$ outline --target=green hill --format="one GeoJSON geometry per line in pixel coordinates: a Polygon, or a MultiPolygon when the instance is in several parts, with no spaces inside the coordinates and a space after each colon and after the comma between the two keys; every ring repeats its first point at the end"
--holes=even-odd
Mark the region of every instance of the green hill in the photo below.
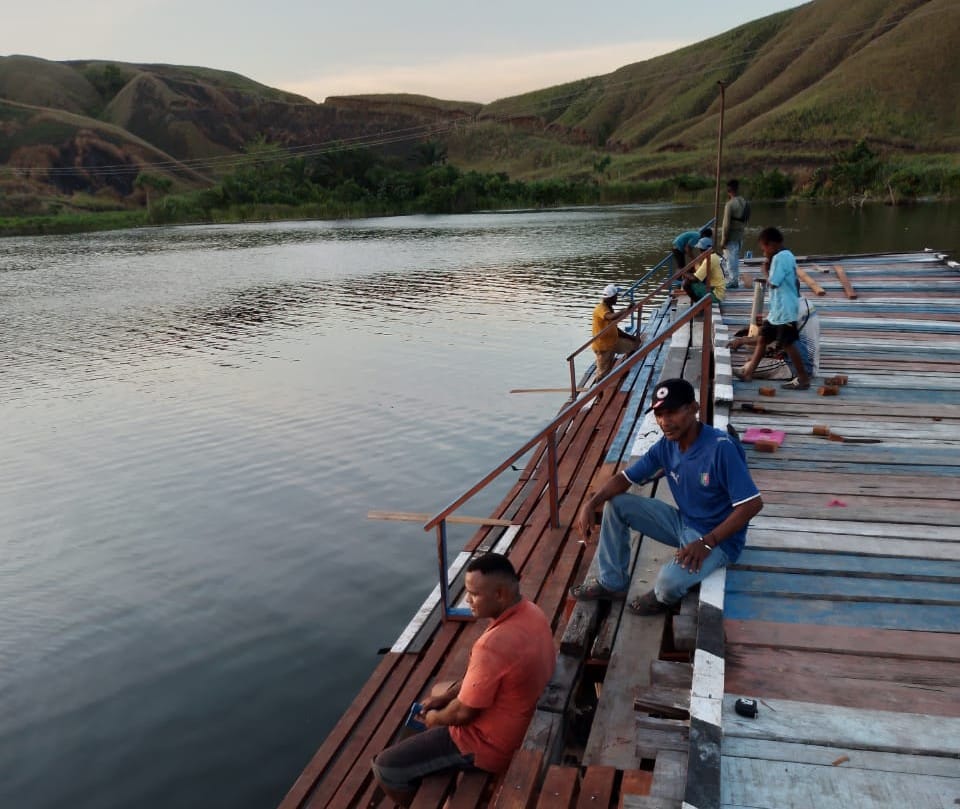
{"type": "Polygon", "coordinates": [[[411,153],[424,140],[441,141],[450,162],[466,170],[505,172],[515,179],[594,182],[604,184],[672,181],[675,188],[702,188],[713,174],[720,105],[718,81],[726,86],[724,172],[751,178],[782,171],[797,190],[830,184],[825,169],[866,143],[869,154],[913,188],[938,190],[955,194],[960,174],[960,51],[954,44],[960,34],[960,5],[954,0],[815,0],[660,57],[628,65],[610,73],[504,99],[485,105],[408,95],[332,97],[321,104],[258,83],[237,74],[208,68],[95,61],[52,62],[27,56],[0,57],[0,189],[6,212],[33,196],[91,194],[123,204],[142,204],[146,194],[133,181],[140,170],[168,179],[174,191],[206,187],[231,170],[248,145],[260,138],[305,156],[322,155],[338,143],[366,144],[397,153],[411,153]]]}

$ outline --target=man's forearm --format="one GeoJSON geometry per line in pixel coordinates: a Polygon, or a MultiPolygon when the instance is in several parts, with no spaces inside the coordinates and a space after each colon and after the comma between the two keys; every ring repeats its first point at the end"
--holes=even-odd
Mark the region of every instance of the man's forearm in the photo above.
{"type": "Polygon", "coordinates": [[[705,543],[711,547],[715,547],[745,527],[753,517],[760,512],[763,506],[762,498],[758,496],[736,506],[727,518],[713,529],[705,533],[702,538],[705,543]]]}
{"type": "Polygon", "coordinates": [[[430,712],[429,717],[429,724],[431,727],[436,726],[461,726],[469,723],[475,719],[479,711],[463,704],[455,697],[442,709],[430,712]]]}

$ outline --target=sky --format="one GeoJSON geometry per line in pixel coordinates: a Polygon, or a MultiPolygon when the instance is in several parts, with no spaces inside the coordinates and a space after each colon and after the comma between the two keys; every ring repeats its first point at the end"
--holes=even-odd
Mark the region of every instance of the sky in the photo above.
{"type": "Polygon", "coordinates": [[[608,0],[603,4],[577,0],[338,0],[232,0],[29,0],[5,9],[0,34],[0,55],[23,54],[54,60],[94,59],[201,66],[237,72],[264,84],[304,95],[318,102],[331,95],[407,92],[447,99],[483,102],[607,72],[716,35],[739,25],[800,4],[797,0],[745,0],[724,4],[702,0],[608,0]]]}

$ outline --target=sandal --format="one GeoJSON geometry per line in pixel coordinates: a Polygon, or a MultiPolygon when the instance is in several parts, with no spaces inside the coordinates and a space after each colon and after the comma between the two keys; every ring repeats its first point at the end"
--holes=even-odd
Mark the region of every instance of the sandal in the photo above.
{"type": "Polygon", "coordinates": [[[626,590],[620,591],[610,590],[602,585],[597,579],[591,579],[581,584],[572,586],[569,591],[570,596],[577,600],[587,601],[591,600],[604,599],[617,600],[625,598],[627,594],[626,590]]]}
{"type": "Polygon", "coordinates": [[[627,609],[632,613],[638,615],[654,615],[670,611],[670,605],[660,602],[656,597],[655,593],[651,590],[643,595],[636,597],[626,605],[627,609]]]}
{"type": "Polygon", "coordinates": [[[794,390],[806,390],[810,388],[809,382],[802,385],[796,377],[781,385],[781,389],[794,390]]]}

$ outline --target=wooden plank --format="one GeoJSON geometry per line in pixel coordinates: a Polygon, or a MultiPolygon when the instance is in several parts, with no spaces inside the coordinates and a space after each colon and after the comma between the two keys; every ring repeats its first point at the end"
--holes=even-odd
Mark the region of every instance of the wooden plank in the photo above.
{"type": "Polygon", "coordinates": [[[834,652],[895,659],[904,658],[960,662],[960,634],[861,628],[828,627],[790,623],[779,623],[750,620],[728,619],[723,623],[727,643],[742,646],[762,646],[805,651],[834,652]]]}
{"type": "Polygon", "coordinates": [[[653,772],[646,770],[628,770],[623,772],[621,784],[619,808],[620,809],[624,806],[624,801],[627,796],[632,796],[649,795],[652,786],[653,778],[653,772]]]}
{"type": "Polygon", "coordinates": [[[684,689],[649,687],[641,690],[634,696],[634,709],[642,711],[659,714],[669,718],[684,719],[689,718],[690,698],[690,689],[684,689]]]}
{"type": "Polygon", "coordinates": [[[683,805],[682,800],[658,796],[626,795],[623,799],[622,805],[623,809],[680,809],[683,805]]]}
{"type": "Polygon", "coordinates": [[[690,735],[688,722],[680,720],[655,718],[634,714],[635,740],[634,760],[639,762],[643,759],[654,759],[664,751],[674,751],[679,752],[686,756],[689,748],[689,739],[690,735]]]}
{"type": "Polygon", "coordinates": [[[493,802],[494,809],[529,809],[533,806],[540,780],[541,769],[543,762],[543,752],[521,748],[514,755],[493,802]]]}
{"type": "Polygon", "coordinates": [[[449,799],[446,809],[475,809],[482,805],[482,799],[486,792],[492,777],[487,773],[478,769],[461,773],[453,794],[449,799]]]}
{"type": "Polygon", "coordinates": [[[835,264],[834,269],[843,288],[845,294],[848,299],[856,299],[858,296],[847,276],[843,265],[835,264]]]}
{"type": "MultiPolygon", "coordinates": [[[[434,514],[424,513],[386,511],[370,510],[367,515],[367,519],[393,521],[404,521],[426,523],[432,518],[434,514]]],[[[461,515],[451,515],[445,519],[448,523],[508,527],[514,525],[513,521],[489,517],[481,517],[461,515]]]]}
{"type": "Polygon", "coordinates": [[[800,742],[831,747],[849,747],[871,751],[939,756],[960,757],[960,719],[949,717],[933,718],[927,715],[846,708],[791,700],[767,699],[756,718],[744,718],[735,713],[733,704],[743,694],[729,693],[724,697],[723,716],[724,736],[763,739],[780,742],[800,742]],[[935,720],[936,733],[930,732],[935,720]]]}
{"type": "Polygon", "coordinates": [[[808,598],[800,599],[732,593],[726,598],[725,615],[728,619],[755,620],[785,623],[816,624],[828,626],[840,626],[942,632],[954,632],[960,624],[960,607],[928,604],[875,602],[855,602],[808,598]]]}
{"type": "Polygon", "coordinates": [[[797,277],[817,296],[825,296],[826,292],[820,284],[815,280],[802,268],[798,266],[797,271],[797,277]]]}
{"type": "Polygon", "coordinates": [[[775,807],[779,809],[809,809],[813,807],[843,807],[847,809],[875,809],[879,807],[923,807],[930,809],[948,809],[956,805],[957,785],[956,779],[935,776],[909,775],[785,762],[770,762],[757,759],[725,758],[722,762],[722,807],[737,808],[775,807]]]}
{"type": "Polygon", "coordinates": [[[616,771],[613,767],[601,766],[588,766],[585,771],[581,780],[579,797],[575,809],[595,809],[599,807],[609,807],[614,793],[616,775],[616,771]]]}
{"type": "Polygon", "coordinates": [[[786,530],[868,537],[909,538],[960,542],[960,526],[916,526],[891,524],[873,521],[858,523],[849,521],[839,522],[809,519],[801,520],[791,520],[775,517],[764,517],[760,514],[751,521],[751,528],[778,531],[786,530]]]}
{"type": "Polygon", "coordinates": [[[960,767],[955,759],[936,756],[921,756],[876,752],[850,748],[841,748],[734,737],[726,737],[723,741],[723,756],[765,759],[771,761],[786,761],[824,766],[841,766],[845,769],[876,770],[897,773],[944,776],[960,779],[960,767]],[[847,760],[835,765],[841,757],[847,760]]]}
{"type": "Polygon", "coordinates": [[[862,552],[865,546],[869,547],[871,556],[899,556],[915,558],[938,559],[955,561],[960,560],[960,548],[956,542],[938,542],[909,539],[888,539],[880,537],[870,539],[868,544],[862,537],[809,533],[790,533],[756,530],[751,530],[748,535],[748,544],[754,548],[768,548],[780,550],[848,553],[862,552]]]}
{"type": "Polygon", "coordinates": [[[449,771],[425,776],[411,804],[411,809],[442,809],[446,799],[454,784],[456,776],[455,772],[449,771]]]}
{"type": "MultiPolygon", "coordinates": [[[[794,572],[781,572],[738,570],[729,570],[727,576],[727,592],[798,598],[808,597],[842,601],[858,601],[867,602],[878,601],[902,603],[960,605],[960,584],[953,582],[939,582],[926,579],[918,581],[890,574],[886,577],[864,577],[823,573],[812,575],[794,572]]],[[[864,560],[864,565],[869,565],[869,560],[864,560]]]]}
{"type": "Polygon", "coordinates": [[[656,758],[652,785],[650,791],[651,795],[675,799],[682,799],[685,791],[687,775],[687,757],[684,753],[666,750],[659,753],[656,758]]]}
{"type": "MultiPolygon", "coordinates": [[[[651,660],[657,658],[665,623],[663,616],[636,616],[631,614],[621,623],[616,644],[608,665],[602,693],[583,758],[583,763],[589,766],[602,764],[614,766],[620,769],[639,769],[632,706],[633,695],[641,688],[649,685],[649,668],[651,660]]],[[[628,599],[652,588],[660,567],[672,557],[673,549],[645,538],[641,544],[628,599]]]]}
{"type": "Polygon", "coordinates": [[[538,809],[570,809],[576,795],[579,773],[577,768],[552,765],[548,770],[542,786],[537,804],[538,809]]]}
{"type": "Polygon", "coordinates": [[[689,690],[692,686],[693,672],[693,666],[689,663],[656,659],[650,662],[650,676],[649,681],[651,686],[670,688],[681,688],[689,690]]]}
{"type": "Polygon", "coordinates": [[[729,567],[728,572],[749,571],[789,572],[873,578],[901,575],[905,578],[919,581],[960,582],[960,563],[916,558],[894,558],[869,555],[785,551],[748,547],[743,550],[735,565],[729,567]]]}
{"type": "Polygon", "coordinates": [[[851,707],[960,717],[960,663],[897,658],[885,659],[880,665],[875,657],[763,647],[731,646],[728,650],[726,684],[729,691],[750,694],[762,698],[792,699],[851,707]]]}

